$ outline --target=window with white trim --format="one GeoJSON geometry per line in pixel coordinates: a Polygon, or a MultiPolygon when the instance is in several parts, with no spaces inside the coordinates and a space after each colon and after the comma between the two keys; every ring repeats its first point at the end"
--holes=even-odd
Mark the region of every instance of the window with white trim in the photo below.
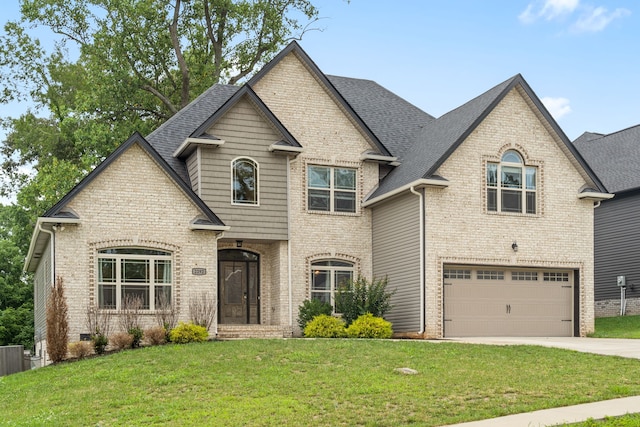
{"type": "Polygon", "coordinates": [[[162,302],[171,302],[173,282],[173,257],[171,253],[159,250],[139,248],[112,248],[98,251],[98,307],[102,309],[122,309],[124,302],[131,298],[140,299],[142,310],[153,310],[162,302]]]}
{"type": "Polygon", "coordinates": [[[520,154],[513,150],[508,150],[503,155],[500,163],[488,162],[486,166],[487,211],[493,212],[536,214],[537,187],[537,167],[526,166],[520,154]]]}
{"type": "Polygon", "coordinates": [[[354,266],[352,263],[338,260],[324,260],[311,263],[311,276],[310,280],[311,286],[311,299],[315,299],[329,303],[335,308],[335,295],[337,290],[346,285],[353,280],[354,272],[354,266]]]}
{"type": "Polygon", "coordinates": [[[344,212],[348,212],[352,213],[356,211],[356,169],[310,165],[309,164],[307,174],[307,188],[308,198],[307,209],[313,211],[344,212]]]}
{"type": "Polygon", "coordinates": [[[243,205],[258,205],[258,163],[248,158],[239,158],[232,161],[232,203],[243,205]]]}

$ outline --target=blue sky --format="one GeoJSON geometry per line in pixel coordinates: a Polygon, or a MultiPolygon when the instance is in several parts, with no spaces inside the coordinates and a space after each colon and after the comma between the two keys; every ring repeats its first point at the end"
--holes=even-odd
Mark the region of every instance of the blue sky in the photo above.
{"type": "MultiPolygon", "coordinates": [[[[640,69],[637,51],[640,38],[640,8],[635,0],[397,0],[393,1],[355,0],[313,0],[323,18],[317,25],[325,30],[308,32],[300,44],[324,73],[374,80],[429,113],[437,117],[473,98],[517,73],[521,73],[552,113],[565,133],[573,140],[585,131],[608,133],[623,129],[640,123],[640,69]]],[[[3,5],[4,19],[18,19],[18,0],[11,0],[3,5]]],[[[0,116],[15,115],[24,110],[25,105],[0,106],[0,116]]]]}

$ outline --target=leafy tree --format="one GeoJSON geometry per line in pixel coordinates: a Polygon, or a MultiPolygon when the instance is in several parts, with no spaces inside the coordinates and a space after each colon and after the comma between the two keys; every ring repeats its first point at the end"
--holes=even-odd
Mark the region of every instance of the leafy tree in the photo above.
{"type": "Polygon", "coordinates": [[[363,277],[359,276],[356,280],[350,282],[338,289],[335,299],[336,303],[336,311],[342,314],[347,326],[351,325],[357,318],[368,313],[376,317],[383,317],[392,307],[390,301],[395,291],[389,293],[386,288],[388,283],[387,277],[370,281],[363,277]]]}
{"type": "Polygon", "coordinates": [[[27,349],[31,348],[33,344],[34,329],[33,322],[33,307],[29,304],[25,304],[17,308],[10,307],[0,311],[0,346],[9,345],[22,345],[27,349]]]}
{"type": "Polygon", "coordinates": [[[33,104],[32,109],[18,117],[0,118],[0,125],[6,132],[6,139],[0,142],[0,195],[16,197],[14,206],[0,206],[0,254],[8,257],[0,261],[0,270],[11,269],[11,277],[0,281],[0,304],[11,295],[11,307],[21,312],[1,313],[3,325],[15,321],[0,334],[15,334],[15,330],[26,331],[30,341],[33,334],[32,316],[27,325],[26,314],[32,303],[31,291],[20,274],[14,277],[17,253],[26,255],[35,220],[62,197],[85,175],[136,130],[146,135],[210,86],[217,83],[238,83],[271,58],[290,40],[300,38],[318,18],[318,11],[309,0],[21,0],[21,20],[6,24],[0,38],[0,103],[28,100],[33,104]],[[48,30],[56,43],[49,49],[31,34],[33,28],[48,30]]]}

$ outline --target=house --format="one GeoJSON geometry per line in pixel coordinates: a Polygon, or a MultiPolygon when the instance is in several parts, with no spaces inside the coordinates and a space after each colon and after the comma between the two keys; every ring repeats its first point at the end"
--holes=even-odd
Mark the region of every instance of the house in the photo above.
{"type": "Polygon", "coordinates": [[[437,119],[371,81],[325,75],[294,41],[242,87],[215,85],[148,136],[134,135],[37,221],[25,267],[35,273],[35,312],[39,346],[44,345],[44,300],[54,278],[64,279],[69,307],[71,341],[89,333],[84,320],[89,307],[117,314],[128,295],[142,298],[144,322],[152,325],[160,296],[168,298],[186,321],[191,300],[215,299],[218,316],[209,333],[214,337],[297,336],[297,308],[305,299],[316,298],[332,302],[337,285],[356,276],[389,278],[389,289],[396,291],[389,317],[398,336],[429,338],[470,335],[548,335],[583,336],[593,330],[593,204],[610,196],[520,74],[437,119]]]}
{"type": "Polygon", "coordinates": [[[640,314],[640,271],[637,254],[640,253],[640,218],[637,211],[640,206],[640,177],[638,166],[640,162],[640,126],[636,126],[606,135],[596,133],[586,132],[573,142],[601,180],[609,192],[615,194],[614,198],[604,201],[595,211],[595,289],[594,293],[596,317],[608,317],[623,314],[640,314]],[[618,276],[624,276],[624,290],[618,283],[618,276]]]}

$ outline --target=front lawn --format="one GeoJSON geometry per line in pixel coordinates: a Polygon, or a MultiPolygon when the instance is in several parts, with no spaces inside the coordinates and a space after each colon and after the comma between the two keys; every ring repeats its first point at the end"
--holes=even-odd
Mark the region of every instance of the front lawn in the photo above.
{"type": "Polygon", "coordinates": [[[533,346],[488,346],[453,343],[433,343],[420,341],[280,339],[229,341],[144,348],[73,363],[67,363],[0,378],[0,425],[48,425],[253,425],[359,425],[396,426],[413,424],[432,426],[496,417],[508,414],[640,394],[640,384],[637,380],[640,360],[601,356],[533,346]],[[400,374],[394,370],[403,366],[417,370],[417,375],[400,374]]]}
{"type": "Polygon", "coordinates": [[[605,318],[597,318],[595,321],[595,333],[591,334],[590,337],[599,338],[623,338],[640,339],[640,316],[636,315],[637,316],[624,316],[605,318]]]}

